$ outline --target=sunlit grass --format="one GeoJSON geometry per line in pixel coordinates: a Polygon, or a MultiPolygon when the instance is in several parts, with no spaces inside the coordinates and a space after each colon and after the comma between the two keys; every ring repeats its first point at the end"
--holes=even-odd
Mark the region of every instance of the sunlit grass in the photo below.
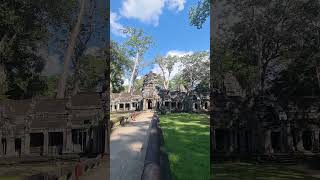
{"type": "Polygon", "coordinates": [[[166,152],[168,153],[169,159],[172,178],[174,180],[208,180],[210,175],[210,140],[209,119],[208,115],[200,114],[179,113],[177,114],[160,115],[160,126],[163,132],[164,139],[166,152]]]}

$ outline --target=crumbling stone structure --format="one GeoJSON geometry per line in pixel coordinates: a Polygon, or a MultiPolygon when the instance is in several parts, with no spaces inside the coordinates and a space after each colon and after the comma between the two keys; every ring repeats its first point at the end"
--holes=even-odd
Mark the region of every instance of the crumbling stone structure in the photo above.
{"type": "Polygon", "coordinates": [[[151,110],[155,110],[163,112],[208,112],[210,105],[210,100],[209,93],[200,93],[193,91],[189,92],[183,91],[170,91],[160,88],[157,84],[157,74],[153,73],[150,73],[144,76],[143,86],[141,92],[137,91],[130,93],[111,93],[111,102],[110,106],[111,112],[135,111],[137,110],[142,111],[151,110]]]}
{"type": "Polygon", "coordinates": [[[101,153],[108,150],[108,146],[105,140],[106,134],[106,129],[101,125],[104,117],[102,106],[104,101],[101,97],[102,93],[80,93],[80,94],[64,99],[35,98],[30,100],[9,100],[0,104],[0,157],[15,156],[57,156],[67,154],[92,153],[101,153]]]}
{"type": "Polygon", "coordinates": [[[225,91],[221,92],[217,90],[213,93],[212,106],[213,110],[211,116],[211,150],[214,155],[213,158],[219,158],[219,155],[239,155],[243,154],[262,155],[295,154],[306,154],[319,153],[320,145],[319,135],[320,129],[320,97],[303,97],[304,107],[298,106],[292,101],[286,106],[280,104],[276,99],[271,96],[267,97],[262,97],[263,100],[253,97],[247,96],[233,76],[229,73],[224,81],[225,91]]]}

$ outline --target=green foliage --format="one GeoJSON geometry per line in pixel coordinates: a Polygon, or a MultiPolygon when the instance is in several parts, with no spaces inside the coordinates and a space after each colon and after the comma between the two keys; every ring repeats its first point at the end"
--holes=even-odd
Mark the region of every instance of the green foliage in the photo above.
{"type": "Polygon", "coordinates": [[[180,62],[182,63],[184,67],[179,75],[183,80],[184,84],[185,82],[186,84],[185,88],[189,91],[193,90],[197,86],[199,85],[198,90],[201,86],[201,89],[206,88],[204,89],[208,89],[210,73],[210,68],[209,53],[207,52],[196,52],[196,53],[189,55],[182,56],[180,62]]]}
{"type": "Polygon", "coordinates": [[[105,59],[89,55],[81,58],[79,62],[80,62],[80,74],[79,79],[80,77],[80,83],[79,87],[80,89],[89,90],[94,90],[103,82],[105,78],[104,75],[104,71],[106,67],[106,61],[105,59]]]}
{"type": "Polygon", "coordinates": [[[124,83],[123,78],[128,70],[131,69],[132,63],[127,56],[126,51],[123,47],[119,46],[119,44],[113,41],[111,41],[111,47],[110,51],[111,59],[110,63],[111,67],[110,80],[111,78],[112,92],[114,93],[119,92],[124,90],[123,83],[124,83]]]}
{"type": "Polygon", "coordinates": [[[135,56],[138,52],[141,57],[148,49],[154,43],[151,36],[146,36],[143,30],[129,27],[128,27],[123,30],[123,33],[128,35],[129,36],[125,43],[125,44],[127,47],[128,52],[130,56],[135,56]]]}
{"type": "Polygon", "coordinates": [[[47,44],[50,37],[49,28],[61,21],[63,17],[67,17],[66,13],[68,12],[69,4],[76,1],[70,0],[47,1],[43,0],[39,1],[33,0],[13,0],[11,1],[5,1],[0,3],[0,66],[4,67],[4,77],[7,79],[3,82],[7,82],[6,89],[6,97],[13,99],[29,98],[36,95],[41,95],[45,93],[47,89],[45,78],[41,77],[41,74],[45,64],[44,59],[39,54],[39,50],[47,44]]]}
{"type": "Polygon", "coordinates": [[[55,97],[57,92],[56,93],[57,87],[57,86],[59,78],[57,75],[50,75],[52,76],[47,76],[46,79],[47,87],[47,91],[45,92],[45,96],[50,97],[55,97]]]}
{"type": "Polygon", "coordinates": [[[201,29],[203,25],[206,21],[207,19],[210,15],[210,0],[200,0],[197,5],[192,7],[191,8],[189,12],[189,19],[190,23],[192,26],[196,26],[199,29],[201,29]]]}
{"type": "Polygon", "coordinates": [[[306,54],[306,56],[300,58],[295,60],[289,64],[287,69],[281,72],[279,77],[278,77],[272,82],[274,83],[271,89],[271,92],[276,95],[276,96],[282,103],[286,104],[289,99],[294,101],[298,104],[303,104],[303,97],[308,96],[320,96],[320,89],[318,83],[317,77],[315,72],[316,70],[316,62],[307,57],[311,54],[306,54]]]}
{"type": "MultiPolygon", "coordinates": [[[[216,56],[220,55],[222,72],[232,71],[245,89],[250,90],[259,87],[261,94],[269,87],[264,84],[269,83],[270,74],[276,75],[274,70],[293,61],[300,59],[301,54],[307,52],[313,54],[320,50],[317,42],[319,30],[315,25],[319,22],[320,5],[318,1],[299,1],[289,0],[255,1],[245,0],[241,1],[231,0],[224,0],[223,14],[224,22],[219,30],[222,31],[220,38],[220,46],[216,56]]],[[[310,59],[306,59],[306,63],[310,64],[310,59]]]]}
{"type": "Polygon", "coordinates": [[[145,79],[141,78],[139,79],[137,79],[134,84],[134,87],[135,91],[141,91],[143,86],[143,80],[145,79]]]}
{"type": "Polygon", "coordinates": [[[177,56],[172,56],[170,55],[165,57],[159,56],[158,55],[155,59],[155,62],[159,67],[161,69],[163,81],[163,86],[165,89],[169,89],[170,83],[171,74],[173,70],[174,65],[179,61],[179,57],[177,56]]]}

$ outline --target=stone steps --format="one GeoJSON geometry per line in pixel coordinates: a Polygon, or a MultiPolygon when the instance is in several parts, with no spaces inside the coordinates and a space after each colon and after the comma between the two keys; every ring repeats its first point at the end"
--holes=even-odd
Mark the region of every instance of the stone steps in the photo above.
{"type": "Polygon", "coordinates": [[[293,165],[297,164],[297,160],[295,156],[291,154],[276,154],[272,155],[259,155],[257,158],[259,163],[266,164],[276,164],[289,165],[293,165]]]}

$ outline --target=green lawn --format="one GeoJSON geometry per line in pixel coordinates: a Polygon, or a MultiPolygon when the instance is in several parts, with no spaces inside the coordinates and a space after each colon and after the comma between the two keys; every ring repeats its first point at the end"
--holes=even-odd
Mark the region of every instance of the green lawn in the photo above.
{"type": "Polygon", "coordinates": [[[320,180],[317,178],[313,178],[307,175],[301,171],[293,170],[286,168],[282,166],[276,166],[258,165],[243,163],[227,163],[219,164],[221,163],[212,165],[212,169],[211,173],[212,173],[211,179],[214,180],[320,180]]]}
{"type": "Polygon", "coordinates": [[[19,177],[5,176],[0,176],[0,180],[21,180],[24,178],[19,177]]]}
{"type": "Polygon", "coordinates": [[[165,149],[168,154],[170,163],[171,174],[173,180],[208,180],[210,175],[210,143],[209,116],[204,114],[199,114],[179,113],[175,114],[173,113],[166,115],[160,115],[160,126],[163,131],[163,133],[165,144],[165,149]]]}

